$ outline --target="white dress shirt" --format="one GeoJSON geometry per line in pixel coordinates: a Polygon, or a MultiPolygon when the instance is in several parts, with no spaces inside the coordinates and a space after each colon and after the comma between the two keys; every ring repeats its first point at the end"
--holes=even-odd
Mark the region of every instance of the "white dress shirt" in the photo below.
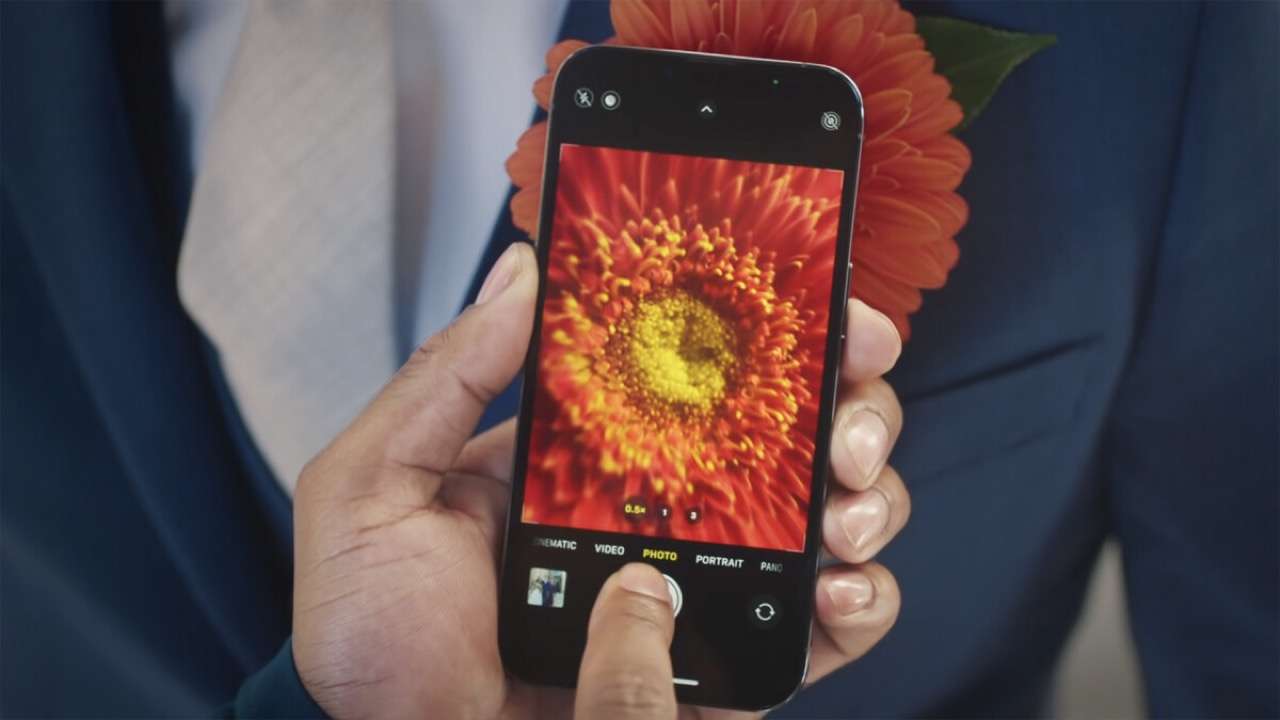
{"type": "MultiPolygon", "coordinates": [[[[520,133],[528,127],[534,108],[530,86],[545,71],[544,56],[555,40],[568,0],[399,0],[393,5],[397,135],[396,202],[397,277],[388,277],[389,289],[396,293],[400,347],[405,355],[419,342],[445,326],[458,311],[503,204],[509,183],[503,164],[520,133]]],[[[166,6],[172,66],[180,112],[187,126],[192,167],[199,173],[201,149],[246,16],[246,0],[169,0],[166,6]]]]}
{"type": "MultiPolygon", "coordinates": [[[[555,39],[567,0],[507,3],[503,0],[402,0],[391,6],[394,91],[395,134],[394,164],[382,177],[394,177],[394,230],[377,232],[394,258],[384,277],[391,308],[387,313],[386,348],[395,348],[403,359],[424,338],[444,327],[460,308],[505,199],[509,183],[503,164],[534,112],[530,85],[545,70],[544,55],[555,39]]],[[[246,0],[171,0],[166,7],[178,110],[187,127],[191,165],[198,177],[205,159],[202,155],[248,14],[246,0]]],[[[296,469],[334,432],[320,425],[286,423],[251,412],[246,424],[259,427],[254,438],[272,466],[283,489],[291,492],[296,469]]],[[[343,378],[351,373],[340,373],[316,388],[314,383],[303,389],[312,417],[349,417],[349,399],[366,397],[376,377],[351,378],[344,393],[343,378]]],[[[221,332],[213,341],[224,356],[255,356],[262,366],[285,372],[296,367],[286,342],[268,346],[274,334],[221,332]]],[[[263,386],[229,371],[227,379],[238,402],[261,398],[263,386]]],[[[326,358],[313,356],[315,366],[326,367],[326,358]]],[[[362,327],[368,332],[384,333],[373,324],[362,327]]],[[[220,245],[216,232],[203,240],[220,245]]],[[[285,387],[268,376],[271,388],[285,387]]]]}

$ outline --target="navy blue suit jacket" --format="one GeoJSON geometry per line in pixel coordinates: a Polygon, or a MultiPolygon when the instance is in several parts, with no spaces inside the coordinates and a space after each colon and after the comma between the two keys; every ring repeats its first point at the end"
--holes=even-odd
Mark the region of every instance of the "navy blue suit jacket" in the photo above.
{"type": "MultiPolygon", "coordinates": [[[[905,601],[899,625],[869,656],[799,696],[780,716],[1025,715],[1040,713],[1056,658],[1075,619],[1098,547],[1109,536],[1122,543],[1132,622],[1154,715],[1277,715],[1277,244],[1277,6],[1273,4],[1088,5],[927,3],[912,9],[1059,36],[1059,43],[1018,70],[964,137],[976,159],[962,191],[973,207],[959,263],[946,289],[929,295],[894,383],[903,398],[908,423],[894,460],[914,493],[913,522],[882,558],[899,577],[905,601]]],[[[175,269],[190,179],[173,110],[164,31],[158,5],[2,4],[3,102],[0,402],[3,540],[0,711],[7,715],[306,715],[318,712],[297,681],[288,647],[291,573],[290,509],[242,426],[212,352],[177,301],[175,269]]],[[[604,6],[576,2],[565,35],[597,40],[608,32],[604,6]]],[[[503,212],[483,266],[516,235],[503,212]]],[[[509,397],[492,408],[490,419],[511,414],[509,397]]]]}

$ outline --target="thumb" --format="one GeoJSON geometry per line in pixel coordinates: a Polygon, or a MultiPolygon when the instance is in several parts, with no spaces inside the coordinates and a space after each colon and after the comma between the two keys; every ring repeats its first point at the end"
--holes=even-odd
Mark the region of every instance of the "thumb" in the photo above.
{"type": "Polygon", "coordinates": [[[657,570],[645,564],[631,562],[606,580],[596,600],[588,627],[588,639],[579,674],[575,711],[576,720],[649,718],[675,718],[677,711],[669,649],[674,629],[674,619],[665,580],[657,570]]]}
{"type": "MultiPolygon", "coordinates": [[[[429,501],[435,494],[445,473],[451,468],[489,402],[509,384],[522,365],[528,351],[538,279],[536,258],[529,243],[515,242],[502,254],[485,280],[476,302],[449,326],[422,344],[382,391],[326,454],[339,453],[368,464],[384,464],[418,472],[415,484],[429,501]]],[[[360,487],[336,488],[338,494],[370,492],[368,484],[378,480],[367,475],[353,476],[344,473],[337,476],[360,487]]]]}

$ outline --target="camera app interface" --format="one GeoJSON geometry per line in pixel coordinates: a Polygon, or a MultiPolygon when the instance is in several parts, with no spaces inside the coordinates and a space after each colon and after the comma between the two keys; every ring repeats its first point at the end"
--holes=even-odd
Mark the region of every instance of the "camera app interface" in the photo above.
{"type": "MultiPolygon", "coordinates": [[[[561,147],[534,401],[522,520],[528,523],[796,552],[804,550],[838,229],[843,173],[837,170],[567,144],[561,147]]],[[[555,597],[556,577],[531,578],[529,602],[555,597]]]]}

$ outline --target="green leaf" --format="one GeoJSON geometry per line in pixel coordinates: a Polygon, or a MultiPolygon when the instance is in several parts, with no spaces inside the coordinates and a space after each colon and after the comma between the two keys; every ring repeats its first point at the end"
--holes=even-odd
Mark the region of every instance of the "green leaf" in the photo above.
{"type": "Polygon", "coordinates": [[[966,127],[985,107],[1000,85],[1014,68],[1037,52],[1056,43],[1056,36],[1048,34],[1029,34],[1004,31],[957,19],[937,17],[919,17],[917,21],[917,30],[924,39],[927,48],[936,58],[936,70],[950,81],[953,87],[952,96],[963,108],[964,117],[959,129],[966,127]]]}

